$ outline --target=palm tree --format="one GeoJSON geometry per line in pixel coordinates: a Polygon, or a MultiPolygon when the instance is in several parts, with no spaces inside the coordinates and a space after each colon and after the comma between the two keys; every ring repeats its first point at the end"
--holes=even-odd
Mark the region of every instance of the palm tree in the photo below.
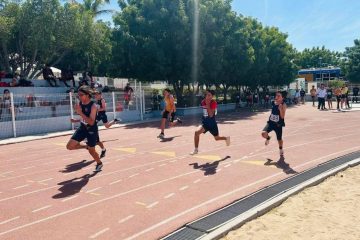
{"type": "Polygon", "coordinates": [[[110,0],[83,0],[83,4],[82,5],[85,11],[89,11],[90,12],[96,17],[102,14],[113,13],[114,13],[114,10],[102,10],[100,9],[103,5],[111,3],[110,2],[110,0]]]}

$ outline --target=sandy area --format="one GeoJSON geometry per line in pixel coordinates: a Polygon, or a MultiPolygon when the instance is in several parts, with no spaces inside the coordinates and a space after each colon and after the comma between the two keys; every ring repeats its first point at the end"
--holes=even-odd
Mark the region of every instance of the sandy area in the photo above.
{"type": "Polygon", "coordinates": [[[278,240],[298,239],[333,240],[351,239],[356,240],[360,240],[360,166],[348,169],[334,176],[329,178],[318,185],[307,189],[285,201],[283,204],[264,215],[244,225],[239,229],[231,232],[221,240],[240,240],[248,239],[261,240],[265,239],[278,240]]]}

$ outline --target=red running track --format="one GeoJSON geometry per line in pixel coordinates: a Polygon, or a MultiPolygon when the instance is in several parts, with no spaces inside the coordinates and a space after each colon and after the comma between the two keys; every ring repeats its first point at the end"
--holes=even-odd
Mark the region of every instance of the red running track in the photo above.
{"type": "MultiPolygon", "coordinates": [[[[226,147],[224,142],[215,142],[209,134],[201,135],[199,156],[190,156],[189,152],[193,151],[193,133],[196,129],[200,119],[186,119],[184,125],[166,130],[167,139],[163,143],[156,138],[159,132],[157,123],[151,123],[112,129],[100,132],[100,138],[106,141],[107,155],[103,160],[104,166],[103,171],[97,174],[92,173],[95,165],[87,152],[83,150],[67,151],[64,147],[70,136],[66,136],[9,145],[0,146],[0,239],[107,239],[157,239],[196,219],[266,186],[290,176],[279,168],[264,165],[267,159],[278,160],[277,143],[274,136],[269,146],[265,147],[260,135],[270,112],[260,112],[256,114],[243,111],[218,115],[220,135],[231,135],[231,146],[226,147]]],[[[285,159],[293,170],[299,172],[331,159],[360,149],[357,137],[360,133],[359,123],[360,115],[355,112],[337,113],[330,111],[319,111],[310,106],[299,106],[288,109],[284,134],[285,159]]]]}

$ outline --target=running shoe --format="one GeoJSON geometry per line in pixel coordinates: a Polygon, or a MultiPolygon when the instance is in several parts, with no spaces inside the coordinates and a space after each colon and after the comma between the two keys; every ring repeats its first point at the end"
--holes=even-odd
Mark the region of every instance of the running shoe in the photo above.
{"type": "Polygon", "coordinates": [[[121,120],[120,120],[116,118],[115,117],[114,122],[115,124],[119,124],[121,120]]]}
{"type": "Polygon", "coordinates": [[[266,139],[265,143],[266,147],[270,142],[271,137],[270,137],[267,139],[266,139]]]}
{"type": "Polygon", "coordinates": [[[226,145],[229,146],[230,146],[230,136],[226,137],[226,145]]]}
{"type": "Polygon", "coordinates": [[[182,124],[183,123],[181,119],[179,118],[176,119],[178,123],[182,124]]]}
{"type": "Polygon", "coordinates": [[[106,149],[103,149],[101,152],[100,158],[101,158],[105,157],[106,151],[106,149]]]}
{"type": "Polygon", "coordinates": [[[94,172],[100,172],[103,166],[103,164],[101,163],[97,163],[96,167],[95,168],[94,172]]]}
{"type": "Polygon", "coordinates": [[[163,139],[164,139],[164,133],[160,133],[158,136],[158,138],[163,139]]]}
{"type": "Polygon", "coordinates": [[[198,149],[194,149],[194,151],[190,153],[190,155],[194,155],[198,154],[198,149]]]}

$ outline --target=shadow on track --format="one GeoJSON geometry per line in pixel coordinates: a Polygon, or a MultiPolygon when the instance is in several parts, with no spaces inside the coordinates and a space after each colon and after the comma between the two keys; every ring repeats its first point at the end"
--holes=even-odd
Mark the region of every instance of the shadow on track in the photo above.
{"type": "Polygon", "coordinates": [[[65,198],[76,194],[81,191],[81,189],[85,186],[86,186],[90,179],[91,178],[95,176],[98,172],[97,172],[90,174],[86,174],[81,177],[75,178],[62,182],[58,183],[58,185],[62,185],[58,190],[61,192],[57,194],[52,197],[52,198],[56,199],[65,198]]]}
{"type": "Polygon", "coordinates": [[[229,158],[231,158],[230,156],[226,156],[225,158],[218,160],[214,162],[202,164],[200,165],[197,163],[192,163],[188,165],[193,166],[194,169],[198,169],[202,171],[204,171],[204,175],[206,176],[208,175],[212,175],[216,174],[216,171],[220,162],[224,161],[229,158]]]}
{"type": "Polygon", "coordinates": [[[285,158],[284,157],[280,157],[278,161],[273,161],[273,160],[268,158],[267,160],[268,161],[263,164],[266,166],[275,166],[280,169],[282,169],[284,173],[289,174],[295,174],[299,173],[297,172],[291,168],[289,164],[285,162],[285,158]]]}
{"type": "Polygon", "coordinates": [[[83,160],[82,161],[75,163],[67,165],[64,170],[60,170],[60,172],[64,173],[68,173],[80,170],[83,168],[84,168],[90,165],[96,161],[92,160],[92,161],[83,160]]]}

